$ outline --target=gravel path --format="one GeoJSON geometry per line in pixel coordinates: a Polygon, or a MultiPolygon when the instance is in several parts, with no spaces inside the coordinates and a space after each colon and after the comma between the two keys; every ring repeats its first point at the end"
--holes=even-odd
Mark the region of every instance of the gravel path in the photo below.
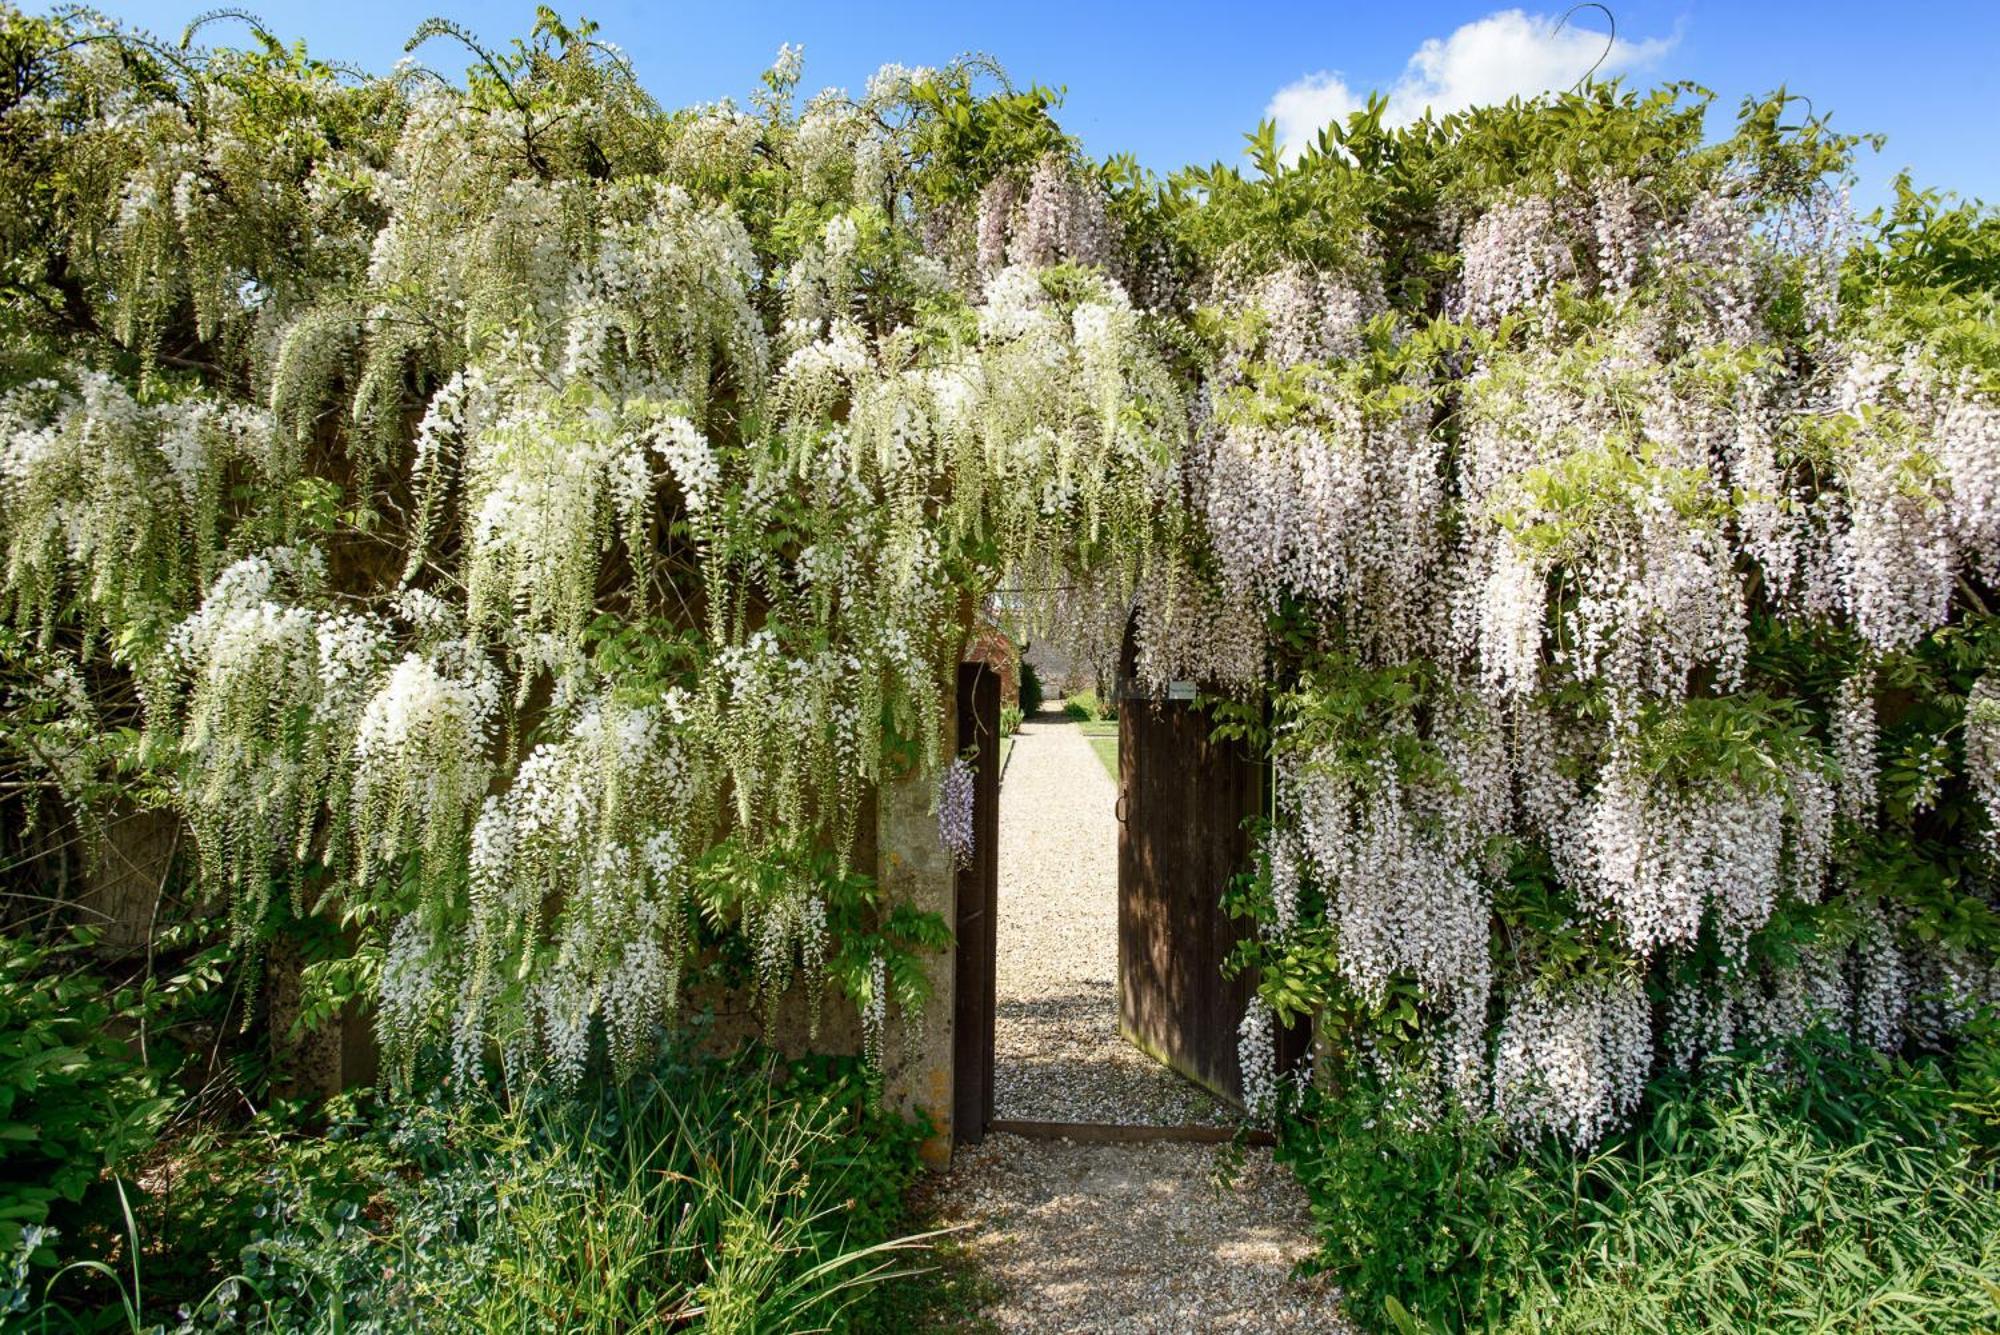
{"type": "Polygon", "coordinates": [[[1000,1119],[1151,1125],[1227,1124],[1233,1111],[1121,1038],[1117,1023],[1117,858],[1116,789],[1078,725],[1050,707],[1026,720],[1015,738],[1002,783],[1000,803],[996,999],[995,1116],[1000,1119]]]}
{"type": "Polygon", "coordinates": [[[1218,1148],[1185,1144],[1091,1145],[992,1135],[981,1146],[960,1150],[952,1172],[940,1183],[939,1224],[967,1226],[961,1241],[998,1292],[981,1315],[1001,1332],[1070,1332],[1351,1331],[1338,1309],[1338,1291],[1318,1281],[1292,1279],[1291,1268],[1312,1251],[1310,1223],[1300,1188],[1265,1150],[1250,1149],[1230,1183],[1217,1182],[1218,1148]]]}
{"type": "MultiPolygon", "coordinates": [[[[1347,1332],[1334,1289],[1291,1277],[1291,1268],[1313,1250],[1311,1222],[1302,1190],[1266,1149],[1247,1149],[1226,1184],[1217,1171],[1233,1151],[1185,1143],[1090,1144],[993,1134],[981,1146],[962,1148],[932,1197],[937,1225],[964,1227],[959,1239],[993,1291],[979,1326],[1007,1332],[1347,1332]]],[[[1076,723],[1046,711],[1023,723],[1003,777],[1000,820],[995,1113],[1000,1119],[1166,1125],[1230,1122],[1231,1110],[1122,1039],[1116,1029],[1117,834],[1114,786],[1076,723]]]]}

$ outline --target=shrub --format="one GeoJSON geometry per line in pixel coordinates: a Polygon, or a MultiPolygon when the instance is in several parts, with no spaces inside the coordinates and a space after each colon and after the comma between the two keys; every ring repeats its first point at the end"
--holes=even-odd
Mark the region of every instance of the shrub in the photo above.
{"type": "Polygon", "coordinates": [[[1530,1162],[1508,1155],[1497,1122],[1473,1120],[1454,1107],[1440,1122],[1408,1126],[1397,1098],[1366,1084],[1337,1101],[1310,1091],[1302,1119],[1289,1124],[1278,1151],[1307,1188],[1320,1235],[1318,1266],[1332,1273],[1343,1289],[1350,1314],[1369,1326],[1382,1325],[1392,1303],[1420,1314],[1449,1314],[1454,1324],[1496,1324],[1518,1302],[1538,1250],[1561,1245],[1552,1233],[1562,1217],[1550,1183],[1530,1162]]]}
{"type": "Polygon", "coordinates": [[[1105,722],[1117,719],[1117,708],[1115,704],[1102,699],[1093,692],[1083,691],[1065,698],[1063,708],[1066,716],[1082,722],[1105,722]]]}
{"type": "Polygon", "coordinates": [[[922,1129],[868,1110],[865,1080],[852,1062],[825,1058],[785,1066],[755,1052],[730,1062],[667,1060],[639,1079],[603,1088],[593,1101],[531,1094],[511,1109],[490,1103],[418,1105],[401,1111],[388,1137],[408,1163],[375,1183],[387,1209],[379,1222],[349,1206],[322,1214],[310,1194],[282,1207],[282,1228],[250,1253],[264,1273],[289,1285],[301,1310],[319,1323],[373,1321],[391,1328],[415,1318],[456,1330],[617,1330],[700,1315],[713,1332],[834,1326],[863,1309],[866,1288],[897,1272],[892,1242],[922,1129]]]}
{"type": "Polygon", "coordinates": [[[50,1229],[74,1232],[103,1191],[103,1177],[152,1144],[175,1102],[158,1075],[145,1066],[119,1036],[120,1025],[136,1024],[142,1003],[134,991],[112,988],[103,978],[75,965],[76,946],[48,947],[0,935],[0,1255],[12,1257],[23,1249],[33,1264],[44,1267],[58,1259],[50,1229]]]}
{"type": "Polygon", "coordinates": [[[1007,706],[1002,709],[1000,717],[1000,732],[1002,737],[1011,737],[1018,732],[1023,719],[1023,712],[1018,706],[1007,706]]]}
{"type": "Polygon", "coordinates": [[[1019,709],[1024,716],[1040,713],[1044,700],[1044,688],[1032,664],[1023,659],[1020,665],[1018,688],[1019,709]]]}
{"type": "Polygon", "coordinates": [[[575,1095],[535,1088],[510,1104],[436,1090],[428,1100],[380,1106],[341,1100],[322,1134],[302,1135],[269,1116],[234,1136],[198,1138],[180,1147],[182,1190],[151,1233],[129,1239],[145,1265],[130,1276],[101,1266],[63,1278],[24,1322],[28,1330],[66,1330],[70,1315],[130,1303],[142,1318],[179,1305],[198,1305],[219,1284],[211,1312],[232,1309],[255,1329],[310,1330],[614,1331],[694,1323],[714,1332],[868,1327],[876,1288],[910,1270],[897,1262],[916,1241],[895,1239],[924,1128],[870,1109],[865,1075],[853,1059],[816,1058],[787,1065],[756,1051],[727,1061],[669,1058],[630,1081],[575,1095]],[[175,1269],[181,1282],[155,1293],[160,1268],[175,1269]]]}
{"type": "Polygon", "coordinates": [[[1309,1094],[1310,1121],[1291,1122],[1281,1151],[1306,1184],[1321,1233],[1320,1263],[1342,1284],[1357,1320],[1382,1328],[1546,1330],[1986,1330],[2000,1319],[2000,1295],[1989,1280],[2000,1263],[2000,1206],[1993,1159],[1980,1147],[1972,1120],[1956,1110],[1994,1057],[1976,1042],[1951,1063],[1897,1063],[1827,1040],[1715,1061],[1701,1078],[1665,1078],[1650,1089],[1650,1117],[1592,1154],[1575,1154],[1551,1142],[1510,1150],[1496,1124],[1453,1115],[1414,1129],[1378,1089],[1365,1085],[1340,1101],[1309,1094]]]}

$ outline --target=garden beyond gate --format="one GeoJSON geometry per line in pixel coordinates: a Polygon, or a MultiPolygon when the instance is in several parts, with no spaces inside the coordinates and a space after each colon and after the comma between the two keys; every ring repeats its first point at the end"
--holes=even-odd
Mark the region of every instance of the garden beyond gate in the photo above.
{"type": "MultiPolygon", "coordinates": [[[[1253,973],[1225,977],[1223,964],[1251,924],[1228,917],[1220,892],[1249,858],[1252,826],[1267,799],[1266,767],[1245,744],[1211,741],[1211,721],[1197,709],[1191,683],[1152,699],[1133,671],[1133,647],[1128,636],[1121,663],[1118,825],[1118,996],[1120,1032],[1147,1054],[1224,1099],[1240,1106],[1244,1092],[1236,1026],[1256,988],[1253,973]]],[[[998,869],[1000,693],[998,677],[982,663],[964,663],[957,673],[957,718],[961,748],[972,754],[975,779],[973,857],[957,872],[954,923],[957,940],[953,1000],[953,1118],[955,1143],[978,1143],[994,1121],[995,965],[1002,886],[998,869]]],[[[1279,1065],[1286,1069],[1303,1058],[1310,1030],[1303,1024],[1278,1033],[1279,1065]]],[[[1031,1124],[1008,1122],[1009,1130],[1034,1129],[1031,1124]]],[[[1113,1128],[1104,1134],[1131,1134],[1135,1128],[1113,1128]]]]}

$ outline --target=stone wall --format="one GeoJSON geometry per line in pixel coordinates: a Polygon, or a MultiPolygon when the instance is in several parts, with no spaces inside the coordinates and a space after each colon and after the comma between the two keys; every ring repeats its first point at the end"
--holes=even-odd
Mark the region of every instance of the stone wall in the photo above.
{"type": "MultiPolygon", "coordinates": [[[[927,1015],[916,1017],[892,1015],[884,1053],[886,1102],[907,1114],[926,1113],[937,1133],[921,1149],[926,1163],[941,1170],[949,1166],[952,1144],[954,953],[944,949],[927,960],[932,993],[927,1015]]],[[[954,920],[957,876],[950,854],[939,841],[930,785],[919,776],[886,781],[878,793],[878,880],[887,898],[954,920]]]]}

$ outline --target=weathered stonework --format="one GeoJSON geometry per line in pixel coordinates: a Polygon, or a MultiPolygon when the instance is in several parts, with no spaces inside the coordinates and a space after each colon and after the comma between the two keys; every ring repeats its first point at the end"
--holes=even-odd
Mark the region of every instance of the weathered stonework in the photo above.
{"type": "MultiPolygon", "coordinates": [[[[926,1164],[941,1170],[949,1166],[952,1143],[954,953],[946,949],[930,956],[926,963],[932,994],[926,1015],[917,1018],[892,1012],[885,1044],[885,1102],[907,1114],[927,1114],[936,1133],[921,1148],[926,1164]]],[[[891,900],[938,914],[948,922],[954,919],[957,876],[951,856],[940,842],[930,786],[919,776],[885,780],[878,792],[877,831],[878,882],[891,900]]]]}
{"type": "Polygon", "coordinates": [[[274,1068],[274,1087],[285,1097],[329,1098],[345,1089],[374,1085],[381,1073],[371,1014],[351,1005],[336,1021],[299,1033],[297,1023],[303,1000],[301,975],[304,961],[295,938],[279,933],[267,948],[263,963],[266,1007],[267,1041],[274,1068]]]}
{"type": "Polygon", "coordinates": [[[141,808],[121,799],[103,814],[90,840],[90,853],[78,901],[84,920],[98,930],[97,951],[116,958],[144,953],[153,930],[156,911],[182,845],[182,826],[170,811],[141,808]]]}

